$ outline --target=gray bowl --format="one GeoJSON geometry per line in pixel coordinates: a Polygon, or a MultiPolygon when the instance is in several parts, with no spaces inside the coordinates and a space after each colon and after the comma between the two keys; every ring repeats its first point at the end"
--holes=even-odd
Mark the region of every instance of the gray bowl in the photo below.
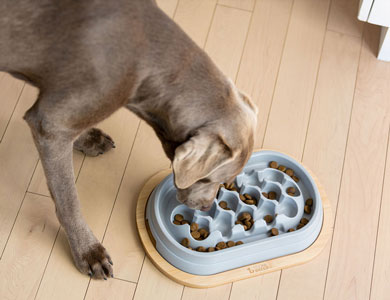
{"type": "Polygon", "coordinates": [[[197,275],[209,275],[295,253],[308,248],[317,238],[321,230],[323,218],[322,203],[318,189],[313,179],[305,168],[294,159],[282,153],[274,151],[260,151],[253,153],[243,170],[235,179],[235,184],[241,194],[248,193],[257,199],[257,205],[248,205],[240,200],[238,193],[222,187],[209,212],[204,212],[190,209],[176,200],[176,190],[174,186],[172,173],[168,176],[155,188],[150,197],[147,205],[146,214],[151,232],[156,242],[157,251],[171,264],[182,271],[197,275]],[[241,241],[245,244],[213,252],[199,252],[188,249],[180,244],[183,238],[188,238],[193,249],[202,246],[206,248],[215,246],[219,241],[241,241]],[[209,236],[203,240],[196,240],[191,236],[189,224],[175,225],[173,221],[176,214],[182,214],[185,220],[198,223],[200,228],[206,228],[209,232],[209,236]],[[250,212],[255,221],[251,229],[247,231],[240,225],[234,223],[242,212],[250,212]],[[270,161],[275,161],[279,164],[291,168],[300,180],[297,184],[291,177],[281,171],[267,167],[270,161]],[[304,211],[304,203],[307,198],[313,198],[312,210],[309,216],[304,211]],[[309,220],[308,224],[298,230],[288,233],[288,229],[297,227],[303,217],[309,220]],[[264,197],[261,192],[276,191],[278,200],[270,200],[264,197]],[[263,218],[266,214],[274,216],[273,223],[267,224],[263,218]],[[296,192],[295,196],[291,196],[286,193],[287,187],[295,187],[296,192]],[[221,201],[226,201],[230,210],[224,210],[217,204],[221,201]],[[270,236],[271,228],[276,228],[280,231],[278,236],[270,236]]]}

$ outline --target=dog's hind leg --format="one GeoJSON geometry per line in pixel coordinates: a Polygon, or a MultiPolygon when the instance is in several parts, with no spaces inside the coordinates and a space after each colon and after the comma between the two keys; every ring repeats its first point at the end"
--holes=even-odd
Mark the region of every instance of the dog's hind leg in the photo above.
{"type": "Polygon", "coordinates": [[[50,192],[55,203],[57,216],[66,233],[76,266],[82,272],[98,279],[105,279],[113,274],[112,267],[112,262],[107,252],[91,231],[81,213],[75,185],[75,181],[72,160],[73,140],[85,129],[109,115],[116,108],[102,109],[107,101],[92,97],[90,92],[87,96],[82,92],[77,94],[77,99],[73,98],[62,98],[65,93],[41,94],[35,104],[27,111],[25,118],[31,129],[42,163],[50,192]],[[96,116],[92,121],[85,116],[96,116]]]}
{"type": "Polygon", "coordinates": [[[74,149],[82,152],[88,156],[97,156],[106,152],[113,148],[115,148],[115,144],[112,138],[101,130],[96,128],[90,128],[81,134],[76,140],[73,145],[74,149]]]}

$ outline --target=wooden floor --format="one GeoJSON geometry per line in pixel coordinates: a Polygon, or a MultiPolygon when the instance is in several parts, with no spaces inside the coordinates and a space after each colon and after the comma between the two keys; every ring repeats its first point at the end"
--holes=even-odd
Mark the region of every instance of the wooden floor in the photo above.
{"type": "Polygon", "coordinates": [[[255,146],[281,150],[301,160],[315,172],[325,187],[335,212],[335,230],[331,241],[319,257],[305,265],[211,289],[201,290],[184,287],[164,277],[145,256],[135,230],[135,202],[142,185],[151,175],[170,165],[153,131],[136,117],[122,109],[98,126],[113,136],[117,145],[116,149],[98,158],[87,158],[76,152],[74,158],[78,192],[86,219],[96,235],[108,249],[114,260],[114,278],[107,281],[93,281],[78,272],[73,264],[65,236],[58,223],[28,127],[21,117],[36,99],[37,89],[0,72],[0,299],[202,299],[311,299],[374,299],[390,299],[390,160],[389,141],[390,107],[390,64],[375,60],[380,31],[378,27],[361,23],[356,20],[358,0],[218,0],[159,0],[159,4],[213,59],[220,68],[237,83],[238,87],[252,96],[259,108],[259,120],[255,146]]]}

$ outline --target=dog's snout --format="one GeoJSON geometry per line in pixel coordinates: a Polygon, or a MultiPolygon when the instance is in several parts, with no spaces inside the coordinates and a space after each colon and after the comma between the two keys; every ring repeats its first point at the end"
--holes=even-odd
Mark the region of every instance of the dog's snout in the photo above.
{"type": "Polygon", "coordinates": [[[200,210],[203,211],[207,212],[208,211],[211,209],[211,205],[206,205],[208,206],[202,206],[200,210]]]}

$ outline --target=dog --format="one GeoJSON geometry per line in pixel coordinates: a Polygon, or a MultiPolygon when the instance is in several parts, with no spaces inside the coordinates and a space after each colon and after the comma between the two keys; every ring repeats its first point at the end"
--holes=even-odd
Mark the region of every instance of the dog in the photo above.
{"type": "Polygon", "coordinates": [[[106,118],[121,107],[126,107],[152,126],[172,164],[178,200],[193,209],[209,210],[221,182],[231,182],[242,169],[252,153],[257,116],[257,109],[248,96],[240,92],[230,80],[217,68],[206,54],[167,16],[158,8],[154,0],[86,0],[82,1],[62,0],[0,0],[0,65],[0,69],[39,88],[39,96],[34,104],[25,114],[24,118],[29,126],[42,163],[50,192],[55,205],[57,216],[66,233],[75,264],[79,271],[97,279],[106,279],[113,274],[112,261],[108,253],[94,235],[82,216],[76,190],[72,159],[72,148],[82,151],[87,155],[97,156],[116,146],[110,136],[92,126],[106,118]]]}

